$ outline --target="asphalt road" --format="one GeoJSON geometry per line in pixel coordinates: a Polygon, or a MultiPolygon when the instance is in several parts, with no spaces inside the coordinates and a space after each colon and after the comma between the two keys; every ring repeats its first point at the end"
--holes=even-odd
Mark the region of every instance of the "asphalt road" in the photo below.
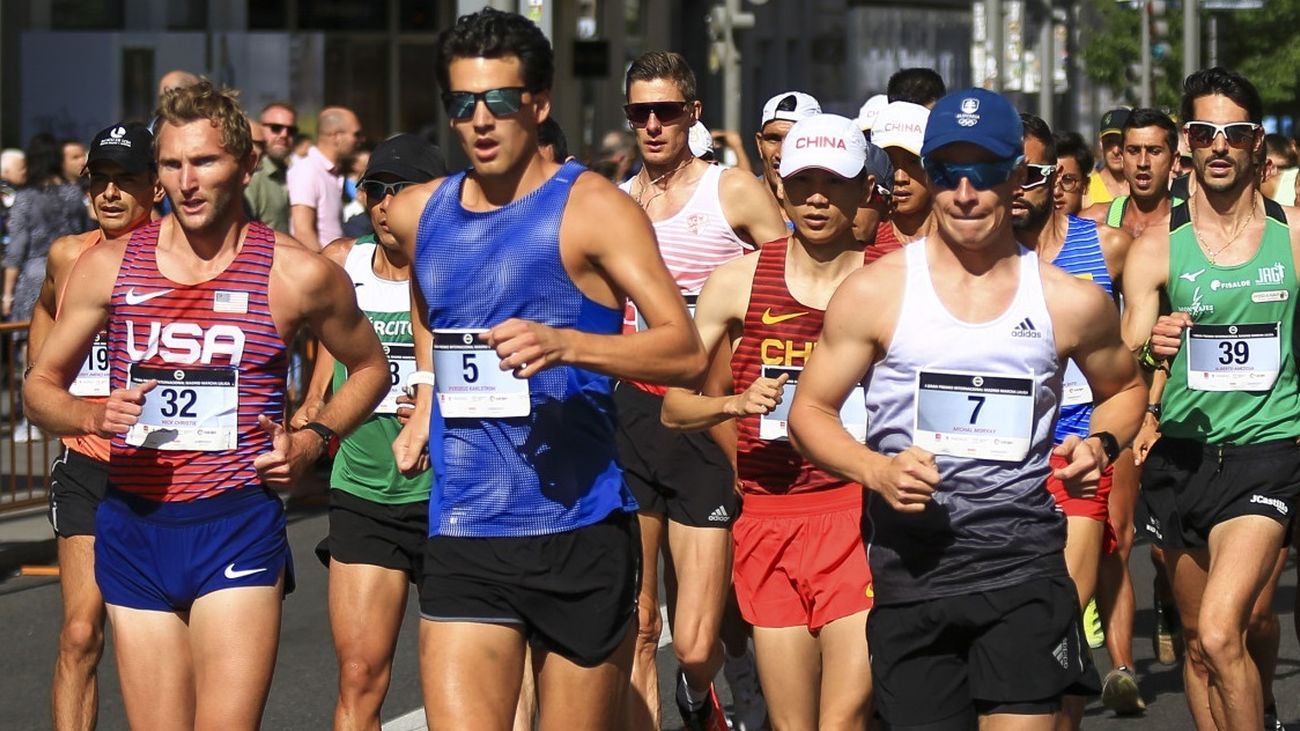
{"type": "MultiPolygon", "coordinates": [[[[326,611],[326,573],[311,551],[327,527],[323,509],[310,507],[291,510],[289,534],[296,558],[298,590],[286,600],[281,647],[263,728],[277,730],[317,730],[330,728],[336,675],[326,611]]],[[[53,667],[60,616],[58,581],[40,577],[11,577],[0,581],[0,730],[22,731],[48,728],[48,684],[53,667]]],[[[1192,726],[1181,690],[1180,669],[1155,665],[1149,640],[1152,573],[1145,546],[1135,550],[1134,570],[1139,604],[1135,648],[1137,667],[1148,709],[1144,717],[1119,719],[1094,702],[1088,706],[1084,729],[1185,730],[1192,726]]],[[[411,713],[420,707],[416,652],[417,608],[412,598],[399,644],[392,685],[382,716],[389,729],[423,728],[411,713]]],[[[1278,595],[1278,607],[1282,614],[1282,647],[1275,689],[1284,721],[1300,718],[1300,649],[1291,623],[1296,581],[1293,566],[1288,568],[1278,595]]],[[[127,729],[114,667],[111,636],[101,669],[101,730],[127,729]]],[[[664,647],[659,654],[665,728],[676,729],[681,725],[672,702],[672,648],[664,647]]],[[[28,541],[17,547],[27,563],[49,556],[53,541],[28,541]]],[[[14,556],[16,530],[11,523],[0,523],[0,546],[14,556]]],[[[1109,669],[1104,650],[1093,653],[1101,673],[1109,669]]],[[[719,691],[725,705],[730,699],[724,684],[719,691]]]]}

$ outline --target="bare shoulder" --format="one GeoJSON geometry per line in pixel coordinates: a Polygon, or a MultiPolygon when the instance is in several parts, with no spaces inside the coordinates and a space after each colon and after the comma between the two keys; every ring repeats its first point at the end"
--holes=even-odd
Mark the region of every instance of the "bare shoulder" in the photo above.
{"type": "Polygon", "coordinates": [[[617,211],[632,211],[641,212],[640,208],[630,196],[605,177],[590,171],[583,171],[575,181],[570,192],[570,202],[580,204],[584,210],[590,207],[614,206],[617,211]]]}
{"type": "Polygon", "coordinates": [[[321,255],[337,264],[341,266],[345,264],[347,257],[354,247],[358,239],[350,237],[336,239],[320,251],[321,255]]]}
{"type": "Polygon", "coordinates": [[[81,254],[85,243],[98,232],[93,231],[79,234],[61,236],[53,242],[47,255],[47,274],[54,278],[71,268],[81,254]]]}
{"type": "Polygon", "coordinates": [[[1130,243],[1129,250],[1129,256],[1133,262],[1167,262],[1169,254],[1169,232],[1163,227],[1150,227],[1130,243]]]}
{"type": "Polygon", "coordinates": [[[1103,288],[1090,281],[1075,276],[1049,263],[1039,262],[1045,300],[1053,321],[1053,326],[1059,341],[1070,349],[1083,338],[1084,333],[1090,329],[1109,322],[1118,327],[1118,311],[1113,301],[1103,288]]]}
{"type": "Polygon", "coordinates": [[[77,265],[77,271],[83,275],[93,275],[97,278],[101,277],[115,279],[120,268],[126,247],[127,241],[110,242],[101,243],[85,251],[79,258],[74,255],[74,261],[77,265]]]}
{"type": "MultiPolygon", "coordinates": [[[[756,251],[733,259],[717,267],[709,276],[706,286],[721,295],[731,298],[743,294],[747,300],[752,286],[758,263],[759,256],[756,251]]],[[[774,242],[769,245],[785,245],[784,242],[774,242]]]]}
{"type": "Polygon", "coordinates": [[[327,284],[333,270],[338,267],[320,252],[314,252],[306,248],[291,237],[277,232],[272,269],[272,273],[286,283],[303,292],[312,292],[327,284]]]}
{"type": "Polygon", "coordinates": [[[1099,225],[1104,226],[1109,211],[1110,203],[1096,203],[1082,210],[1078,213],[1078,217],[1083,218],[1097,222],[1099,225]]]}
{"type": "Polygon", "coordinates": [[[1098,235],[1104,250],[1109,253],[1116,252],[1122,255],[1127,252],[1134,238],[1125,230],[1108,226],[1099,223],[1097,227],[1098,235]]]}
{"type": "Polygon", "coordinates": [[[764,182],[758,177],[737,168],[728,168],[723,170],[720,176],[720,195],[728,199],[732,196],[747,196],[755,194],[761,194],[765,196],[769,196],[764,182]]]}
{"type": "Polygon", "coordinates": [[[443,177],[423,183],[408,186],[396,195],[389,205],[387,212],[390,229],[402,233],[414,233],[418,226],[419,220],[433,193],[438,190],[447,178],[443,177]]]}
{"type": "MultiPolygon", "coordinates": [[[[906,247],[888,253],[875,261],[854,271],[845,278],[833,296],[833,301],[847,298],[864,312],[877,312],[882,305],[894,311],[901,302],[907,277],[906,247]]],[[[925,245],[924,239],[907,246],[925,245]]]]}
{"type": "Polygon", "coordinates": [[[653,228],[645,213],[630,196],[601,175],[587,171],[579,175],[572,187],[562,223],[562,236],[577,234],[585,240],[614,244],[625,244],[630,236],[636,238],[650,236],[647,241],[653,240],[653,228]]]}
{"type": "Polygon", "coordinates": [[[1290,206],[1282,206],[1288,228],[1293,245],[1300,245],[1300,207],[1290,206]]]}

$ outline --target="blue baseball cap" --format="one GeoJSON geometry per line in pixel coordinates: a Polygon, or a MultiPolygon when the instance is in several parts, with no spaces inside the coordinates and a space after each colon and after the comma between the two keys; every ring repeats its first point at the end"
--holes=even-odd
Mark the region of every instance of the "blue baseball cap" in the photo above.
{"type": "Polygon", "coordinates": [[[1010,101],[994,92],[979,87],[952,92],[941,98],[931,110],[925,131],[921,154],[926,157],[945,145],[960,142],[967,142],[983,148],[999,158],[1010,159],[1023,155],[1023,130],[1018,111],[1010,101]]]}

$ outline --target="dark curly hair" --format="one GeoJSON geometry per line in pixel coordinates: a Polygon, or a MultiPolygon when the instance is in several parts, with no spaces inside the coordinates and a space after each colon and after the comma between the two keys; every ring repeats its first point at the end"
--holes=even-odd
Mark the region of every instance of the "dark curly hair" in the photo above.
{"type": "Polygon", "coordinates": [[[54,136],[48,133],[38,133],[29,140],[25,153],[28,172],[28,185],[37,188],[44,188],[64,182],[62,178],[62,164],[63,160],[62,145],[54,136]]]}
{"type": "Polygon", "coordinates": [[[500,11],[489,7],[475,13],[459,17],[453,27],[441,33],[437,43],[436,70],[438,81],[444,92],[450,91],[449,67],[452,61],[459,58],[480,58],[497,59],[513,56],[521,61],[525,90],[534,93],[551,89],[554,75],[554,58],[550,42],[536,24],[521,15],[500,11]]]}
{"type": "Polygon", "coordinates": [[[1222,67],[1215,67],[1198,71],[1188,76],[1184,83],[1184,92],[1181,102],[1180,115],[1183,122],[1194,120],[1193,109],[1194,102],[1197,98],[1214,95],[1224,96],[1246,110],[1250,121],[1257,124],[1262,123],[1263,110],[1261,97],[1255,86],[1245,77],[1235,72],[1222,67]]]}

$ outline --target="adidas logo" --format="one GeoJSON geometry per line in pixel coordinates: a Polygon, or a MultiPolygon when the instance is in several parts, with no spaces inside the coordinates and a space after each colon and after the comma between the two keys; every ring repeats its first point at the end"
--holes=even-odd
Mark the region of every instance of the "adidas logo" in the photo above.
{"type": "Polygon", "coordinates": [[[1068,637],[1064,637],[1059,644],[1053,651],[1054,657],[1063,669],[1069,669],[1068,637]]]}
{"type": "Polygon", "coordinates": [[[1042,335],[1033,324],[1030,318],[1026,317],[1015,327],[1011,333],[1011,337],[1041,339],[1042,335]]]}
{"type": "Polygon", "coordinates": [[[719,505],[710,515],[708,519],[711,522],[724,522],[728,521],[730,517],[724,506],[719,505]]]}

